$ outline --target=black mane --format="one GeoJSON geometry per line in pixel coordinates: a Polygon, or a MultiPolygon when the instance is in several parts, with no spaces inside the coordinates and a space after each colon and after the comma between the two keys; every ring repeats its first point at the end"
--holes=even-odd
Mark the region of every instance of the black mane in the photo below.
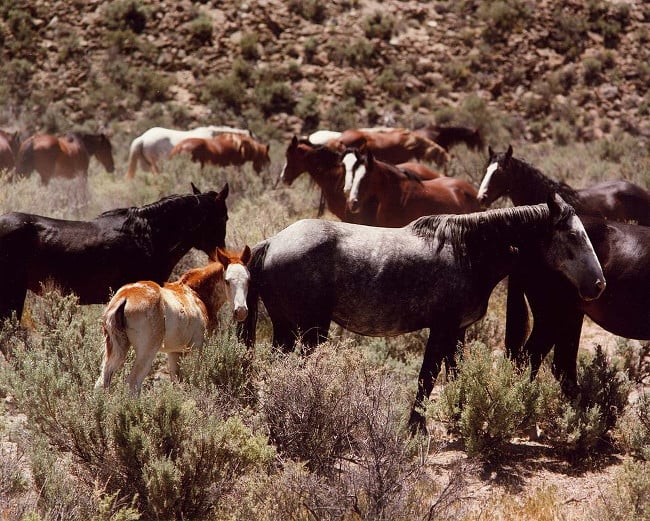
{"type": "MultiPolygon", "coordinates": [[[[559,193],[566,202],[574,207],[580,204],[576,190],[567,184],[563,182],[556,181],[545,175],[538,169],[532,165],[521,159],[511,157],[508,165],[508,169],[513,175],[510,176],[511,182],[511,194],[518,188],[525,192],[536,201],[545,201],[550,193],[559,193]]],[[[503,156],[499,156],[499,162],[503,156]]]]}

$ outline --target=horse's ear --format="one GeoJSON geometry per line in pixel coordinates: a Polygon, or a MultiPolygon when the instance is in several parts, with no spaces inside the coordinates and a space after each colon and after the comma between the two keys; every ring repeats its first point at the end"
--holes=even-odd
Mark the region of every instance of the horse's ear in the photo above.
{"type": "Polygon", "coordinates": [[[224,187],[220,193],[218,195],[219,198],[225,200],[227,197],[229,193],[229,187],[228,183],[225,183],[224,187]]]}
{"type": "Polygon", "coordinates": [[[370,171],[374,165],[375,159],[373,153],[369,150],[366,151],[367,162],[367,166],[370,171]]]}
{"type": "Polygon", "coordinates": [[[248,264],[252,256],[251,248],[247,245],[245,245],[240,256],[241,261],[244,265],[248,264]]]}
{"type": "Polygon", "coordinates": [[[218,261],[224,266],[222,267],[226,268],[230,262],[230,258],[229,257],[223,249],[219,247],[219,248],[216,249],[216,259],[214,259],[218,261]]]}
{"type": "Polygon", "coordinates": [[[509,160],[512,158],[513,150],[512,146],[510,143],[509,146],[506,152],[505,158],[507,159],[505,160],[509,160]]]}
{"type": "Polygon", "coordinates": [[[298,144],[298,139],[296,135],[294,135],[291,141],[290,147],[296,147],[298,144]]]}
{"type": "Polygon", "coordinates": [[[491,146],[489,144],[488,146],[488,150],[489,158],[491,158],[495,155],[493,150],[491,146]]]}
{"type": "Polygon", "coordinates": [[[195,195],[201,194],[201,191],[195,186],[193,182],[191,182],[191,185],[194,196],[195,195]]]}
{"type": "Polygon", "coordinates": [[[557,192],[553,192],[549,194],[547,200],[547,204],[549,208],[551,222],[555,225],[561,221],[567,216],[570,209],[571,208],[557,192]]]}

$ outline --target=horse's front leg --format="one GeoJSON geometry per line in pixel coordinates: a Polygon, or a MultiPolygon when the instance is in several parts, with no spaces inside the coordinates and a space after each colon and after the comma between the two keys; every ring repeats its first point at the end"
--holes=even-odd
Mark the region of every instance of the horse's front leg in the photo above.
{"type": "MultiPolygon", "coordinates": [[[[464,328],[461,332],[458,327],[431,327],[429,336],[425,350],[423,362],[419,374],[417,391],[415,400],[409,421],[409,427],[413,433],[420,432],[426,432],[426,424],[425,419],[419,410],[422,408],[424,399],[429,397],[433,388],[435,380],[439,373],[443,359],[448,360],[453,357],[455,352],[458,338],[464,333],[464,328]]],[[[438,324],[445,324],[445,320],[440,320],[438,324]]]]}

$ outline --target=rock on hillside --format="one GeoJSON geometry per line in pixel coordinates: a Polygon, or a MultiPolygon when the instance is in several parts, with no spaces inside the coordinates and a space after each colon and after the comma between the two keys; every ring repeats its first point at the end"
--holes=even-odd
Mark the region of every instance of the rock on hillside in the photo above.
{"type": "Polygon", "coordinates": [[[149,122],[183,125],[209,121],[249,126],[262,134],[305,132],[314,128],[383,124],[415,125],[428,121],[463,123],[490,127],[490,116],[497,114],[509,130],[537,140],[563,134],[572,139],[591,139],[619,130],[649,136],[650,6],[641,0],[611,1],[491,0],[487,1],[345,0],[322,2],[317,0],[181,1],[116,0],[112,1],[12,0],[0,6],[0,38],[4,83],[0,88],[5,110],[0,114],[0,125],[19,128],[60,130],[75,125],[137,127],[149,122]]]}

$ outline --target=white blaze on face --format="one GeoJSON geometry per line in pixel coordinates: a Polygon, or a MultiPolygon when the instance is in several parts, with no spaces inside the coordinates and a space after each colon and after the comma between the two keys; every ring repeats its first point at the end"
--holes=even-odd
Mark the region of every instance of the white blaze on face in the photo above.
{"type": "Polygon", "coordinates": [[[285,162],[282,169],[280,176],[280,180],[283,181],[285,180],[285,172],[287,168],[288,164],[286,161],[285,162]]]}
{"type": "Polygon", "coordinates": [[[477,198],[480,200],[486,197],[493,173],[498,169],[498,162],[493,162],[487,167],[485,175],[481,183],[478,193],[477,198]]]}
{"type": "Polygon", "coordinates": [[[349,194],[352,187],[354,172],[353,168],[356,163],[357,159],[355,154],[351,152],[347,152],[343,157],[342,162],[345,168],[345,175],[344,192],[347,196],[349,194]]]}
{"type": "Polygon", "coordinates": [[[241,321],[246,318],[248,310],[246,302],[250,278],[249,270],[244,265],[237,263],[230,263],[227,268],[224,276],[227,298],[232,306],[234,316],[237,321],[241,321]]]}

